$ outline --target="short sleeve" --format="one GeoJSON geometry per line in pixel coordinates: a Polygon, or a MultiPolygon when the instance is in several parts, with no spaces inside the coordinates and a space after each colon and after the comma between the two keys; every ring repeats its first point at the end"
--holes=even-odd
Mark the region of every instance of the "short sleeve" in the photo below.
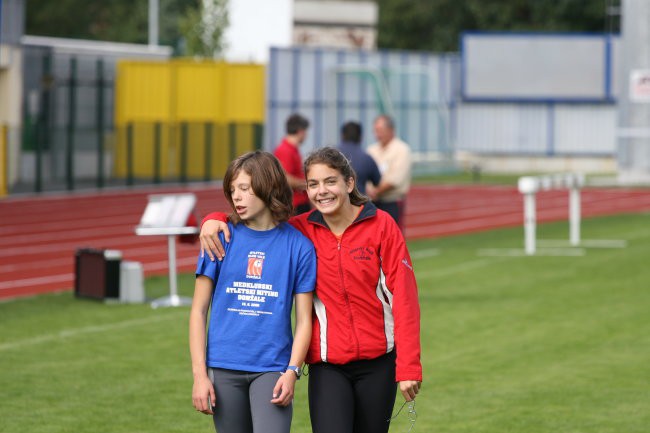
{"type": "Polygon", "coordinates": [[[296,282],[294,292],[297,293],[306,293],[311,292],[315,289],[317,263],[315,250],[312,243],[305,238],[303,238],[304,242],[301,242],[300,254],[298,262],[298,267],[296,271],[296,282]]]}
{"type": "MultiPolygon", "coordinates": [[[[197,262],[197,267],[195,273],[195,277],[201,276],[205,276],[211,279],[215,285],[219,277],[219,273],[222,262],[218,260],[210,260],[209,256],[202,251],[199,251],[197,262]]],[[[219,237],[223,245],[228,246],[223,235],[223,233],[219,233],[219,237]]],[[[229,223],[229,228],[232,234],[232,228],[229,223]]]]}

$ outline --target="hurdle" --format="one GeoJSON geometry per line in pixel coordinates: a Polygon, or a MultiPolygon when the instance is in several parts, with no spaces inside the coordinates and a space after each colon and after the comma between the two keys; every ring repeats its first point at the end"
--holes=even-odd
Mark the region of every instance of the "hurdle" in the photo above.
{"type": "Polygon", "coordinates": [[[580,173],[560,173],[538,176],[526,176],[518,178],[518,190],[524,197],[524,233],[525,255],[534,255],[537,249],[536,230],[536,193],[541,190],[564,189],[569,189],[569,242],[571,246],[576,247],[580,246],[580,225],[581,213],[580,190],[584,185],[585,181],[584,175],[580,173]]]}

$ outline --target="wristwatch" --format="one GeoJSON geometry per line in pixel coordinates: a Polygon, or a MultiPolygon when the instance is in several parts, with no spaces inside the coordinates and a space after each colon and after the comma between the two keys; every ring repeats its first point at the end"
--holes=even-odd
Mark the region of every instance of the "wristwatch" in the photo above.
{"type": "Polygon", "coordinates": [[[297,380],[299,380],[302,374],[302,371],[300,367],[296,366],[291,366],[291,365],[287,367],[287,371],[291,370],[292,371],[296,374],[297,380]]]}

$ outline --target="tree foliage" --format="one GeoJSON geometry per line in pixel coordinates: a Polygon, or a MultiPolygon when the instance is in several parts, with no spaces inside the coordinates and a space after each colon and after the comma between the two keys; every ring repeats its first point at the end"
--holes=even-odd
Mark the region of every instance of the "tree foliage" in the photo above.
{"type": "MultiPolygon", "coordinates": [[[[439,51],[458,51],[459,37],[463,31],[570,31],[593,32],[618,31],[618,17],[607,17],[607,7],[620,5],[621,0],[374,0],[379,4],[378,44],[380,48],[439,51]]],[[[27,34],[138,43],[146,43],[148,39],[148,0],[27,0],[26,27],[27,34]]],[[[219,27],[210,33],[209,26],[202,19],[202,5],[205,1],[214,3],[225,11],[226,0],[159,0],[160,8],[159,31],[161,44],[173,46],[178,54],[201,55],[211,57],[219,50],[223,29],[227,23],[227,15],[220,15],[219,27]]]]}
{"type": "MultiPolygon", "coordinates": [[[[148,43],[148,0],[27,0],[26,5],[26,34],[36,35],[134,43],[148,43]]],[[[177,53],[182,53],[184,35],[182,33],[180,23],[183,17],[191,14],[191,10],[198,11],[200,6],[200,0],[159,0],[159,44],[173,46],[177,53]]]]}
{"type": "Polygon", "coordinates": [[[621,1],[591,0],[376,0],[379,6],[378,43],[380,48],[440,51],[457,51],[459,47],[459,36],[464,31],[516,31],[593,32],[618,31],[618,23],[612,26],[606,7],[619,5],[621,1]]]}
{"type": "Polygon", "coordinates": [[[228,19],[227,0],[201,0],[201,5],[199,9],[188,9],[186,13],[180,20],[180,28],[185,38],[185,47],[184,51],[187,55],[204,57],[209,58],[217,58],[222,54],[224,47],[224,31],[228,24],[228,19]]]}

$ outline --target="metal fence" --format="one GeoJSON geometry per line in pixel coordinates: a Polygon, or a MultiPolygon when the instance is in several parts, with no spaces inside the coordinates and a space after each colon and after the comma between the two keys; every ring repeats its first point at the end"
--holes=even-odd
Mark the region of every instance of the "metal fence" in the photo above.
{"type": "Polygon", "coordinates": [[[455,157],[459,151],[485,155],[596,157],[612,157],[616,152],[617,105],[611,97],[600,101],[565,102],[552,100],[473,102],[462,95],[462,63],[460,54],[437,54],[417,52],[389,51],[366,52],[301,47],[285,49],[272,48],[267,75],[267,104],[265,148],[273,148],[284,133],[284,121],[293,112],[300,112],[311,120],[309,135],[301,150],[308,152],[314,147],[337,144],[339,137],[339,126],[347,120],[358,120],[364,127],[363,145],[367,146],[374,141],[371,130],[373,118],[380,113],[389,113],[395,118],[398,134],[413,148],[417,171],[428,172],[456,166],[455,157]]]}
{"type": "Polygon", "coordinates": [[[229,161],[239,154],[262,147],[263,123],[263,67],[258,65],[232,65],[186,61],[119,60],[117,56],[91,55],[77,55],[42,46],[30,46],[25,48],[23,129],[13,132],[20,135],[20,151],[11,157],[19,162],[15,182],[10,182],[10,192],[36,192],[171,182],[205,181],[222,178],[229,161]],[[243,97],[241,87],[252,95],[248,98],[243,97]],[[161,104],[170,109],[160,111],[161,104]],[[115,79],[120,73],[120,86],[115,79]]]}
{"type": "MultiPolygon", "coordinates": [[[[205,90],[216,83],[210,78],[209,65],[202,65],[208,87],[184,79],[184,87],[171,92],[169,105],[181,95],[184,106],[194,108],[210,105],[215,98],[221,98],[219,107],[234,106],[238,111],[260,112],[244,121],[191,112],[194,117],[185,118],[172,115],[164,121],[136,118],[115,123],[115,96],[117,92],[116,57],[56,53],[47,47],[29,47],[25,49],[24,116],[20,159],[9,154],[8,160],[18,159],[18,182],[9,186],[10,191],[37,191],[136,184],[140,182],[191,181],[219,177],[235,153],[262,147],[271,151],[283,136],[285,119],[293,112],[300,112],[312,121],[308,137],[301,151],[308,152],[315,147],[338,144],[340,126],[347,120],[358,120],[364,127],[363,146],[373,143],[372,120],[380,113],[390,113],[396,120],[397,132],[413,149],[417,172],[454,168],[456,155],[461,151],[484,155],[613,157],[616,153],[617,106],[614,100],[599,102],[524,101],[474,102],[462,97],[462,64],[460,55],[397,51],[357,51],[317,48],[272,48],[266,76],[253,66],[219,73],[239,77],[246,71],[253,86],[220,84],[227,94],[205,90]],[[197,105],[193,98],[209,98],[197,105]],[[211,161],[218,154],[219,162],[211,161]]],[[[195,67],[187,62],[172,67],[185,71],[195,67]]]]}
{"type": "Polygon", "coordinates": [[[262,124],[253,122],[242,123],[186,122],[174,124],[159,122],[137,122],[116,128],[117,139],[112,162],[113,171],[112,176],[115,181],[123,180],[123,184],[129,186],[138,183],[148,183],[157,184],[167,181],[183,183],[190,181],[209,181],[222,178],[230,161],[247,151],[262,149],[262,124]]]}
{"type": "Polygon", "coordinates": [[[20,181],[16,189],[29,189],[28,183],[32,183],[35,192],[64,185],[66,189],[75,189],[77,181],[87,182],[93,180],[98,187],[103,186],[108,175],[104,157],[109,148],[113,127],[113,107],[114,67],[101,58],[82,57],[66,54],[53,55],[52,50],[45,48],[30,48],[25,50],[24,101],[20,172],[20,181]]]}
{"type": "Polygon", "coordinates": [[[274,148],[284,133],[284,122],[291,113],[299,112],[312,121],[308,136],[302,147],[303,153],[324,145],[336,145],[339,140],[339,128],[346,120],[356,120],[364,126],[363,145],[374,142],[371,126],[375,116],[384,113],[389,114],[395,119],[398,135],[411,145],[417,160],[446,160],[452,156],[451,134],[452,114],[450,110],[455,83],[454,78],[458,57],[454,55],[435,55],[430,53],[397,51],[356,51],[302,47],[298,48],[272,48],[267,74],[267,104],[265,148],[274,148]]]}

